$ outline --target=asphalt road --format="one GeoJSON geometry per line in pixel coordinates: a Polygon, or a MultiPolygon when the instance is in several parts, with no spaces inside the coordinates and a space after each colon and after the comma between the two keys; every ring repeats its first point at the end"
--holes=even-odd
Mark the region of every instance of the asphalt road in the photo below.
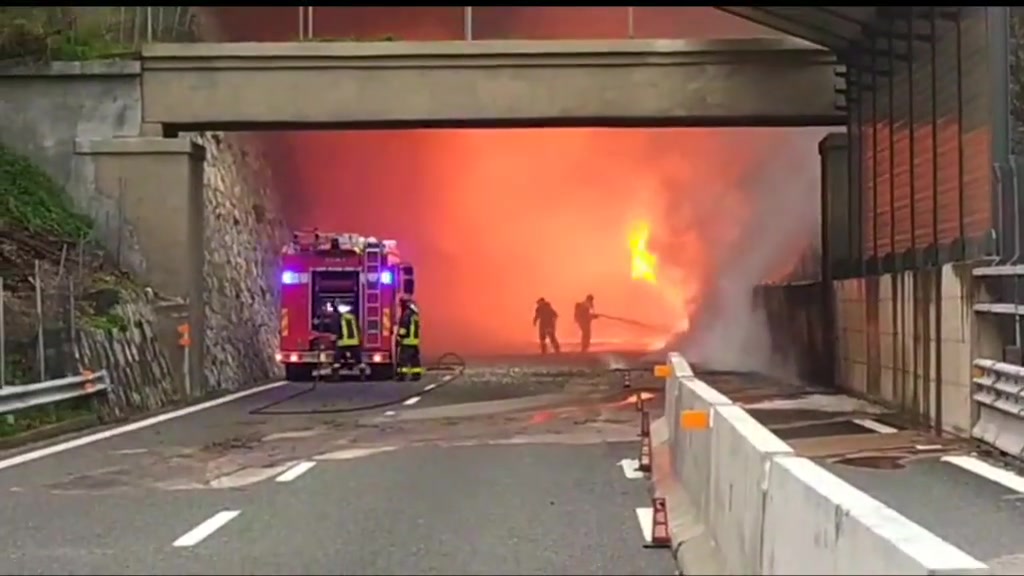
{"type": "MultiPolygon", "coordinates": [[[[287,384],[271,390],[13,466],[4,465],[12,454],[0,454],[1,574],[673,574],[675,568],[668,551],[643,549],[642,520],[649,505],[648,480],[628,478],[618,462],[636,457],[637,441],[609,442],[634,437],[635,412],[608,403],[561,411],[533,427],[532,412],[480,418],[369,425],[393,410],[416,410],[418,406],[398,404],[359,413],[272,416],[249,411],[303,389],[305,385],[287,384]],[[531,440],[531,429],[546,439],[531,440]]],[[[418,396],[437,405],[496,400],[561,391],[564,395],[607,386],[607,375],[563,372],[557,377],[481,369],[457,387],[433,377],[417,383],[345,383],[326,385],[279,405],[285,408],[339,408],[418,396]]]]}
{"type": "MultiPolygon", "coordinates": [[[[836,464],[821,463],[832,472],[965,552],[990,565],[996,574],[1020,574],[1024,569],[1024,545],[1019,532],[1024,520],[1024,478],[1016,476],[1017,489],[1008,487],[943,460],[930,458],[907,462],[906,468],[895,470],[872,470],[836,464]]],[[[961,456],[969,461],[985,462],[979,459],[961,456]]]]}

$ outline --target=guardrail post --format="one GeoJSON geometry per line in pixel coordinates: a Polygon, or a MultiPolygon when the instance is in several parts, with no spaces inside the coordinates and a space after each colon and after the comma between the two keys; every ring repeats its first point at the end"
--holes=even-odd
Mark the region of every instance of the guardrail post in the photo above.
{"type": "Polygon", "coordinates": [[[47,381],[45,356],[44,327],[44,319],[42,301],[42,284],[40,270],[40,262],[37,258],[34,263],[34,274],[35,296],[36,310],[38,322],[37,335],[37,351],[38,357],[39,379],[41,381],[47,381]]]}

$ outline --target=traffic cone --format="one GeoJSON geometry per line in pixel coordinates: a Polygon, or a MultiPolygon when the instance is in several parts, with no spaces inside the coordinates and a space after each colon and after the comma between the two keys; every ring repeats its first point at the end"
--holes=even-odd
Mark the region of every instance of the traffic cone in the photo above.
{"type": "Polygon", "coordinates": [[[652,469],[652,461],[651,440],[649,435],[646,435],[641,438],[641,445],[638,470],[646,473],[650,473],[652,469]]]}
{"type": "Polygon", "coordinates": [[[644,546],[648,548],[671,548],[671,537],[669,531],[667,513],[667,506],[664,497],[652,497],[652,525],[651,540],[644,546]]]}
{"type": "Polygon", "coordinates": [[[642,437],[650,437],[650,419],[649,412],[643,411],[641,414],[641,426],[639,436],[642,437]]]}

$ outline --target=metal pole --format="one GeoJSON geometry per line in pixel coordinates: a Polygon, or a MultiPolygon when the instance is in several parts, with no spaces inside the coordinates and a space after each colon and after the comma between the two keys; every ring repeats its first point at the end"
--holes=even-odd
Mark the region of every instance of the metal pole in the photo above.
{"type": "Polygon", "coordinates": [[[299,41],[305,40],[305,7],[301,6],[298,6],[298,37],[299,41]]]}
{"type": "Polygon", "coordinates": [[[628,29],[628,38],[632,39],[635,37],[634,30],[634,7],[627,7],[628,29]]]}
{"type": "Polygon", "coordinates": [[[41,283],[40,264],[39,260],[35,260],[35,295],[38,321],[37,340],[37,347],[40,382],[46,381],[45,351],[44,336],[44,320],[42,304],[42,290],[41,283]]]}
{"type": "Polygon", "coordinates": [[[0,277],[0,389],[6,385],[6,361],[5,352],[6,346],[4,308],[5,310],[5,299],[3,277],[0,277]]]}
{"type": "Polygon", "coordinates": [[[307,23],[306,30],[308,38],[312,40],[315,36],[314,35],[314,6],[307,6],[307,23]]]}
{"type": "Polygon", "coordinates": [[[147,38],[147,43],[152,43],[153,39],[153,34],[152,7],[147,5],[146,10],[146,16],[147,38]]]}
{"type": "Polygon", "coordinates": [[[468,6],[464,8],[464,39],[467,41],[473,41],[473,22],[472,7],[468,6]]]}

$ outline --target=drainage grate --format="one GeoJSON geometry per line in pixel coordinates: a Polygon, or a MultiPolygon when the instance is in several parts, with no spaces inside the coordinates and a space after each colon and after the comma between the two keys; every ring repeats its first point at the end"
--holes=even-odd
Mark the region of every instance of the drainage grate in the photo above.
{"type": "Polygon", "coordinates": [[[833,463],[854,467],[878,470],[897,470],[906,468],[904,461],[906,455],[899,454],[893,455],[858,456],[843,458],[834,461],[833,463]]]}

